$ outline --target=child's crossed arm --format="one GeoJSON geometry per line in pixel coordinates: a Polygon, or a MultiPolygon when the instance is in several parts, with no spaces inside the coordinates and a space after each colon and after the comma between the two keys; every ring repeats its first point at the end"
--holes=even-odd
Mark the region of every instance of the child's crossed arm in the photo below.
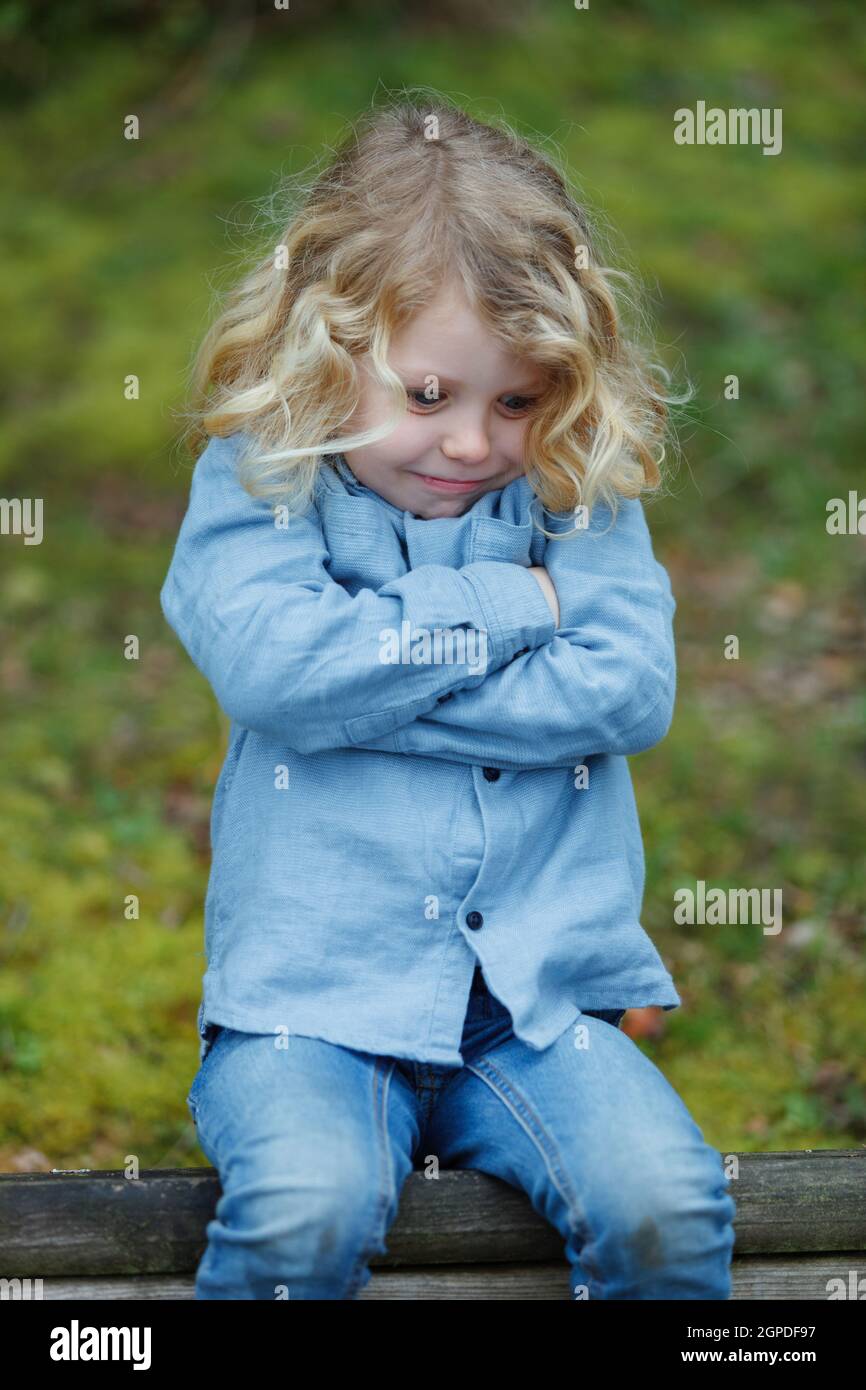
{"type": "Polygon", "coordinates": [[[554,635],[555,621],[538,581],[523,566],[489,559],[458,568],[425,564],[385,584],[377,591],[365,588],[353,596],[327,572],[328,551],[315,507],[280,529],[267,502],[252,498],[239,483],[233,467],[235,447],[230,440],[213,439],[195,464],[188,506],[160,597],[164,613],[195,664],[208,679],[222,708],[238,725],[273,736],[302,754],[358,745],[389,733],[437,707],[438,699],[456,689],[477,686],[524,648],[534,649],[554,635]],[[486,634],[486,666],[482,671],[471,661],[418,664],[383,660],[382,629],[400,634],[405,621],[411,632],[467,627],[486,634]]]}
{"type": "Polygon", "coordinates": [[[290,532],[277,528],[269,505],[250,498],[233,473],[231,442],[213,439],[196,464],[188,507],[161,595],[164,613],[229,716],[242,726],[276,736],[303,754],[346,746],[420,755],[512,769],[573,764],[592,753],[635,753],[658,742],[669,728],[674,702],[675,662],[672,622],[675,605],[667,574],[654,557],[641,502],[622,498],[616,525],[607,532],[608,510],[597,506],[590,529],[570,540],[548,542],[544,559],[561,607],[559,630],[537,580],[520,564],[487,560],[461,567],[423,565],[375,590],[365,588],[353,597],[326,572],[327,550],[316,510],[292,519],[290,532]],[[399,630],[406,619],[411,631],[475,627],[487,636],[485,671],[467,662],[391,663],[382,661],[381,629],[399,630]]]}
{"type": "Polygon", "coordinates": [[[621,499],[616,523],[609,531],[610,510],[598,505],[588,532],[546,544],[544,561],[560,602],[560,628],[546,641],[489,674],[481,684],[446,695],[436,707],[384,737],[363,742],[365,747],[515,770],[548,766],[574,766],[585,757],[600,753],[635,754],[663,739],[673,718],[676,676],[673,618],[676,605],[666,570],[654,559],[648,526],[639,499],[621,499]]]}

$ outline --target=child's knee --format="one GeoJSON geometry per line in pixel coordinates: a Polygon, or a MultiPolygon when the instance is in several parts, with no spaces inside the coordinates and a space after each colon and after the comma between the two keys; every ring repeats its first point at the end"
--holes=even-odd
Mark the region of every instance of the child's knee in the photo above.
{"type": "Polygon", "coordinates": [[[265,1299],[337,1299],[351,1296],[363,1278],[369,1256],[382,1248],[381,1205],[369,1179],[352,1167],[350,1172],[302,1175],[274,1175],[226,1190],[218,1203],[215,1220],[208,1226],[209,1246],[199,1282],[227,1283],[249,1291],[238,1296],[265,1299]]]}
{"type": "Polygon", "coordinates": [[[729,1296],[731,1251],[734,1243],[733,1220],[737,1209],[727,1187],[718,1154],[708,1146],[684,1159],[681,1155],[666,1165],[662,1156],[634,1167],[632,1182],[619,1184],[616,1199],[605,1202],[605,1214],[581,1255],[581,1263],[609,1297],[654,1297],[725,1298],[729,1296]]]}

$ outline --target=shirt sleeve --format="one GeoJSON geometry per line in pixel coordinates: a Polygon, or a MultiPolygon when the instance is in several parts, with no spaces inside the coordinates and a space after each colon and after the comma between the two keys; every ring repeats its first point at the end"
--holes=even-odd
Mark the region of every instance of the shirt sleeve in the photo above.
{"type": "Polygon", "coordinates": [[[556,627],[542,590],[527,568],[488,559],[461,568],[424,564],[375,590],[365,588],[353,596],[327,572],[328,553],[318,512],[313,505],[281,528],[269,503],[249,496],[234,469],[237,437],[212,439],[194,467],[187,509],[160,597],[163,613],[198,669],[205,675],[225,713],[241,727],[275,736],[302,754],[355,745],[385,735],[436,707],[443,694],[480,685],[489,673],[509,662],[519,649],[534,648],[551,637],[556,627]],[[443,660],[393,660],[394,637],[434,634],[445,629],[454,641],[443,660]]]}
{"type": "Polygon", "coordinates": [[[591,526],[569,539],[548,541],[543,559],[559,596],[560,626],[550,640],[489,674],[481,685],[446,696],[436,708],[367,747],[514,770],[550,766],[574,767],[593,754],[637,754],[662,740],[671,725],[675,697],[676,669],[673,618],[676,606],[667,572],[656,559],[640,499],[622,499],[613,529],[609,507],[595,506],[591,526]]]}

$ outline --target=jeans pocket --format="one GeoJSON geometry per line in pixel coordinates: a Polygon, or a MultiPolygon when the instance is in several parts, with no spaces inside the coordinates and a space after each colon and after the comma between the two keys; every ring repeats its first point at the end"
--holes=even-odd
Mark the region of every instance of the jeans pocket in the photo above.
{"type": "Polygon", "coordinates": [[[194,1121],[196,1120],[197,1106],[197,1101],[196,1094],[201,1072],[201,1065],[194,1077],[186,1098],[186,1103],[194,1121]]]}
{"type": "Polygon", "coordinates": [[[209,1023],[203,1026],[200,1030],[201,1045],[199,1066],[193,1079],[186,1098],[186,1103],[194,1121],[197,1117],[198,1101],[198,1094],[208,1058],[210,1057],[214,1042],[223,1030],[223,1025],[209,1023]]]}

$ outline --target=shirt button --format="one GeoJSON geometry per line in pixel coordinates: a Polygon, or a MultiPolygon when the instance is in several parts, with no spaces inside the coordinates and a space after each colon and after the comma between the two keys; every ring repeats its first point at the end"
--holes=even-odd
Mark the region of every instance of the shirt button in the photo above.
{"type": "Polygon", "coordinates": [[[483,923],[483,917],[480,912],[473,910],[467,916],[466,921],[469,928],[475,930],[481,927],[483,923]]]}
{"type": "Polygon", "coordinates": [[[486,780],[490,782],[494,782],[497,781],[501,774],[500,769],[493,767],[483,767],[483,774],[486,780]]]}

